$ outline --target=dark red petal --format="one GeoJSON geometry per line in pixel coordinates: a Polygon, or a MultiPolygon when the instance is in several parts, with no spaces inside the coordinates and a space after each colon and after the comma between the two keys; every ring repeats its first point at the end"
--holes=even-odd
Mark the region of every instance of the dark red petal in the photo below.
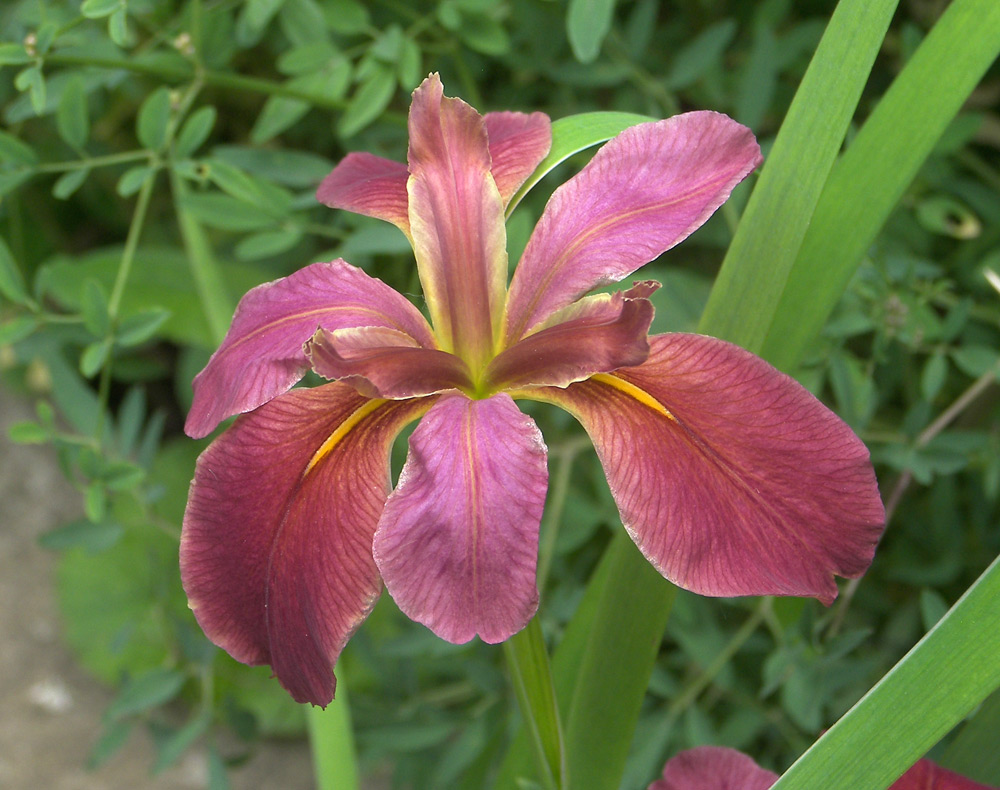
{"type": "Polygon", "coordinates": [[[668,761],[664,768],[662,778],[648,786],[648,790],[767,790],[778,780],[778,775],[760,767],[749,757],[736,750],[727,747],[703,746],[682,752],[668,761]]]}
{"type": "Polygon", "coordinates": [[[731,344],[698,335],[675,334],[650,337],[651,351],[646,363],[559,389],[528,391],[528,396],[557,403],[577,416],[594,441],[625,526],[646,557],[664,576],[682,587],[704,595],[809,595],[829,604],[838,594],[833,574],[856,578],[868,568],[884,525],[884,512],[867,449],[845,424],[796,382],[755,356],[731,344]]]}
{"type": "Polygon", "coordinates": [[[297,701],[326,705],[334,695],[333,665],[346,642],[365,619],[379,596],[382,584],[372,556],[372,537],[390,487],[388,460],[391,443],[402,427],[431,405],[431,401],[369,401],[346,384],[334,383],[311,389],[292,390],[239,419],[199,457],[184,519],[180,550],[181,576],[193,612],[208,637],[238,660],[251,664],[270,664],[278,679],[297,701]]]}
{"type": "Polygon", "coordinates": [[[647,334],[654,312],[652,304],[645,298],[627,298],[625,293],[587,297],[553,316],[553,324],[530,335],[499,354],[488,367],[485,376],[487,386],[493,389],[509,389],[526,386],[564,386],[587,378],[596,373],[606,373],[621,367],[639,365],[649,353],[647,334]]]}
{"type": "Polygon", "coordinates": [[[306,345],[305,349],[315,372],[326,378],[348,381],[366,396],[397,399],[421,396],[456,388],[467,388],[472,386],[465,363],[454,355],[438,350],[419,347],[410,336],[392,329],[377,327],[365,327],[331,332],[320,329],[306,345]]]}

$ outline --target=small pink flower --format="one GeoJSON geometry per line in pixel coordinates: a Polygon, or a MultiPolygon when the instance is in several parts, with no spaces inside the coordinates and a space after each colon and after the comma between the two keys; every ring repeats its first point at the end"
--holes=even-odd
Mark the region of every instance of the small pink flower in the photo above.
{"type": "Polygon", "coordinates": [[[296,700],[326,705],[335,693],[332,665],[385,586],[403,611],[449,641],[503,641],[525,626],[537,609],[536,566],[538,532],[547,486],[546,449],[535,423],[517,408],[516,398],[552,402],[573,414],[592,437],[627,531],[661,574],[687,589],[710,595],[812,595],[829,604],[838,592],[832,575],[859,576],[869,565],[885,519],[866,448],[842,422],[790,378],[730,343],[686,333],[648,337],[655,283],[645,282],[613,295],[586,295],[596,287],[621,280],[694,232],[762,160],[750,131],[718,113],[696,112],[627,129],[551,197],[508,287],[504,207],[550,149],[550,120],[543,114],[494,113],[481,116],[463,101],[446,97],[436,74],[415,91],[410,113],[408,166],[365,154],[349,154],[325,180],[317,193],[323,203],[393,222],[411,241],[431,321],[396,291],[342,260],[316,264],[248,292],[238,307],[227,337],[198,377],[186,431],[204,437],[228,416],[244,413],[199,459],[184,521],[180,568],[191,607],[208,636],[242,662],[269,665],[296,700]],[[419,418],[397,487],[391,491],[388,460],[392,442],[405,425],[419,418]],[[309,367],[334,383],[289,391],[309,367]]]}
{"type": "MultiPolygon", "coordinates": [[[[661,778],[649,785],[648,790],[768,790],[779,778],[777,774],[759,767],[751,758],[736,750],[724,747],[702,746],[680,753],[666,763],[661,778]]],[[[921,759],[891,786],[888,790],[996,790],[940,767],[926,759],[921,759]]]]}

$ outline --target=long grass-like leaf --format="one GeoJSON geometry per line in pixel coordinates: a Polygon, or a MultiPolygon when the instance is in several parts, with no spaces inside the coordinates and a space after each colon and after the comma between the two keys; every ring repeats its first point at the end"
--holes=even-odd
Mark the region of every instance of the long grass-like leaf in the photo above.
{"type": "Polygon", "coordinates": [[[853,708],[818,741],[776,783],[772,790],[884,790],[1000,684],[1000,630],[995,626],[1000,620],[1000,561],[999,557],[938,624],[853,708]]]}
{"type": "Polygon", "coordinates": [[[826,182],[896,6],[898,0],[841,0],[837,7],[784,120],[726,256],[700,324],[700,331],[737,343],[755,352],[760,349],[826,182]]]}
{"type": "Polygon", "coordinates": [[[956,0],[947,9],[880,102],[833,171],[823,191],[763,346],[763,355],[780,368],[789,369],[797,364],[807,344],[817,335],[871,243],[930,152],[968,96],[1000,52],[1000,4],[994,0],[956,0]]]}

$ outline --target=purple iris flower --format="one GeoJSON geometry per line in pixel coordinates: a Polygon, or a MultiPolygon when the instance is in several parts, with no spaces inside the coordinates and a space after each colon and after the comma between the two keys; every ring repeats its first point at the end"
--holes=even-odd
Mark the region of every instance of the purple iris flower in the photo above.
{"type": "Polygon", "coordinates": [[[413,93],[407,166],[359,152],[346,157],[320,185],[318,199],[328,205],[393,222],[413,246],[430,321],[402,295],[343,260],[316,264],[250,291],[239,304],[228,335],[196,380],[186,432],[205,437],[226,417],[242,414],[199,458],[184,520],[180,567],[191,607],[207,635],[241,662],[268,665],[296,700],[325,705],[334,697],[334,660],[374,606],[384,584],[403,612],[451,642],[501,642],[524,627],[537,609],[536,564],[539,526],[547,487],[546,448],[536,424],[515,404],[519,398],[552,403],[569,411],[592,437],[627,531],[661,574],[682,587],[708,595],[812,595],[829,604],[838,592],[832,575],[859,576],[869,566],[885,518],[866,448],[849,428],[798,384],[746,351],[717,339],[689,334],[648,335],[655,282],[641,282],[618,294],[587,294],[597,287],[621,280],[694,232],[762,160],[751,132],[720,113],[694,112],[628,129],[603,147],[586,167],[552,195],[508,286],[504,208],[550,149],[550,121],[544,114],[493,113],[482,116],[461,100],[446,97],[434,74],[413,93]],[[392,490],[389,471],[390,445],[405,426],[419,418],[397,486],[392,490]],[[309,368],[333,382],[310,389],[290,389],[309,368]]]}
{"type": "MultiPolygon", "coordinates": [[[[649,785],[648,790],[768,790],[779,778],[777,774],[760,767],[749,757],[729,747],[703,746],[681,752],[666,763],[661,778],[649,785]]],[[[887,790],[995,790],[990,787],[974,781],[941,767],[926,759],[920,759],[887,790]]]]}

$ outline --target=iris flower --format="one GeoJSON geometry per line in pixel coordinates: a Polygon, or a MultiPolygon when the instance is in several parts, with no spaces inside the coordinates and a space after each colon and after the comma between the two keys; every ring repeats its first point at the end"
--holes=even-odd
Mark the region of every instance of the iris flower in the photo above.
{"type": "Polygon", "coordinates": [[[628,129],[603,147],[583,170],[552,194],[509,284],[504,212],[513,195],[549,151],[552,130],[545,114],[480,113],[459,99],[447,98],[436,74],[415,90],[409,116],[408,165],[357,152],[346,157],[320,185],[318,199],[328,205],[393,222],[412,243],[429,319],[400,293],[343,260],[314,264],[244,295],[225,339],[196,380],[186,432],[200,438],[233,414],[242,414],[199,458],[185,516],[179,559],[190,606],[207,635],[241,662],[268,665],[296,700],[326,705],[334,696],[333,662],[386,588],[403,612],[449,642],[504,641],[526,625],[537,609],[536,565],[539,525],[547,488],[546,448],[536,423],[515,404],[520,398],[556,404],[576,417],[593,440],[626,529],[647,558],[668,580],[706,595],[812,595],[829,604],[838,592],[832,575],[859,576],[870,563],[884,517],[867,451],[851,430],[799,385],[744,350],[716,339],[688,334],[648,335],[655,282],[640,282],[619,293],[589,294],[597,287],[621,280],[695,231],[762,160],[752,133],[720,113],[694,112],[628,129]],[[396,435],[418,418],[396,487],[390,486],[389,453],[396,435]],[[291,390],[309,368],[332,383],[291,390]]]}
{"type": "MultiPolygon", "coordinates": [[[[682,752],[667,762],[661,778],[649,785],[648,790],[768,790],[779,778],[777,774],[760,767],[749,757],[736,750],[724,747],[702,746],[682,752]]],[[[979,783],[936,765],[928,759],[921,759],[891,786],[888,790],[995,790],[990,787],[979,783]]]]}

